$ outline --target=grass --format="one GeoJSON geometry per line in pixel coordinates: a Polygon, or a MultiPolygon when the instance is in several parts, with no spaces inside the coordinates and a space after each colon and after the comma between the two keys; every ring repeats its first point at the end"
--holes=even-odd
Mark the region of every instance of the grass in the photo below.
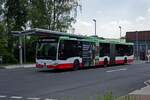
{"type": "Polygon", "coordinates": [[[107,92],[104,96],[104,100],[115,100],[115,98],[112,94],[112,92],[107,92]]]}
{"type": "Polygon", "coordinates": [[[117,97],[112,94],[112,92],[108,92],[103,95],[105,96],[98,96],[94,99],[88,99],[91,100],[142,100],[140,96],[129,95],[120,97],[117,97]]]}

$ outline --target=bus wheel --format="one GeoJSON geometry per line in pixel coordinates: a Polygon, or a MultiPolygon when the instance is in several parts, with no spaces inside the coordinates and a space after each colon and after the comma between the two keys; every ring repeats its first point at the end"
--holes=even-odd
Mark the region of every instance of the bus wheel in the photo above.
{"type": "Polygon", "coordinates": [[[78,61],[77,58],[74,62],[73,66],[73,70],[78,70],[80,67],[79,59],[78,61]]]}
{"type": "Polygon", "coordinates": [[[107,67],[108,65],[108,60],[106,58],[104,61],[104,67],[107,67]]]}
{"type": "Polygon", "coordinates": [[[124,64],[127,64],[127,58],[124,59],[124,64]]]}

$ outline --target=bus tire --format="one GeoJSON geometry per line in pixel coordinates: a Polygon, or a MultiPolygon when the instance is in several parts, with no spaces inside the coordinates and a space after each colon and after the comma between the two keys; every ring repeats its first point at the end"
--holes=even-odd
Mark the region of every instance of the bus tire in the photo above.
{"type": "Polygon", "coordinates": [[[107,67],[108,65],[108,60],[106,59],[104,59],[104,67],[107,67]]]}
{"type": "Polygon", "coordinates": [[[127,58],[124,59],[124,64],[127,64],[127,58]]]}
{"type": "Polygon", "coordinates": [[[80,63],[78,59],[76,59],[73,64],[73,70],[78,70],[80,67],[80,63]]]}

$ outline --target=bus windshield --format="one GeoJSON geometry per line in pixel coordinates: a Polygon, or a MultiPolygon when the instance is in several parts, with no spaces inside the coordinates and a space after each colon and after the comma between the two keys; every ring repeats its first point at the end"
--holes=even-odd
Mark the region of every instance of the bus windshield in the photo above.
{"type": "Polygon", "coordinates": [[[43,59],[52,60],[56,60],[57,48],[58,42],[54,41],[41,41],[43,42],[38,42],[37,45],[37,59],[43,59]]]}

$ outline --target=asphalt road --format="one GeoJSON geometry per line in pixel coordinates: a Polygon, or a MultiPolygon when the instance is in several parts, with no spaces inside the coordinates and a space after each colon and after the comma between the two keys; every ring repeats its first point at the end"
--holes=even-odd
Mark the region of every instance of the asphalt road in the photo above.
{"type": "Polygon", "coordinates": [[[95,100],[96,97],[104,94],[109,91],[111,91],[114,95],[118,96],[125,95],[133,91],[134,90],[144,87],[144,81],[146,81],[150,79],[150,64],[144,64],[122,65],[118,66],[114,66],[106,68],[98,68],[84,69],[76,71],[45,71],[39,72],[37,71],[33,68],[28,68],[6,69],[0,69],[0,100],[50,100],[54,99],[61,100],[95,100]]]}

